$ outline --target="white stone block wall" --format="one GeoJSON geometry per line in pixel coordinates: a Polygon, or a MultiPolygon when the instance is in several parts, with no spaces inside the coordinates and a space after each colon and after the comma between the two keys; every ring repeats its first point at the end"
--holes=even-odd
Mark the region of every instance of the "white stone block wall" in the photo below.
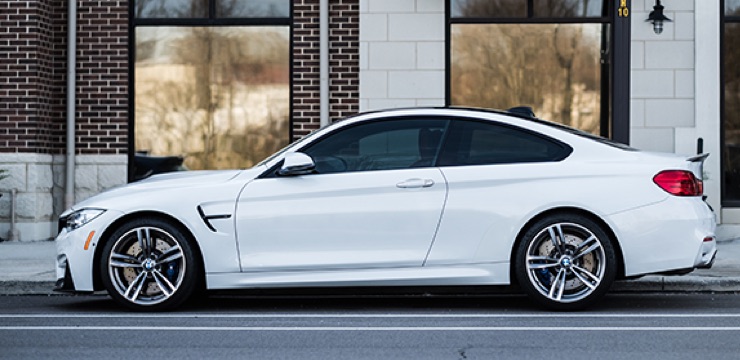
{"type": "MultiPolygon", "coordinates": [[[[17,192],[16,203],[16,228],[18,229],[20,241],[33,241],[53,238],[56,234],[58,217],[64,208],[65,156],[57,155],[19,153],[11,154],[0,154],[0,169],[7,169],[9,177],[0,181],[0,238],[7,239],[11,220],[11,192],[14,188],[17,192]]],[[[79,202],[104,190],[127,183],[127,155],[77,155],[76,190],[75,201],[79,202]]]]}
{"type": "Polygon", "coordinates": [[[360,111],[374,110],[401,107],[426,106],[444,106],[445,99],[445,0],[360,0],[360,111]]]}
{"type": "Polygon", "coordinates": [[[686,1],[663,1],[666,16],[674,21],[664,23],[664,31],[660,34],[655,34],[651,23],[645,21],[655,2],[647,0],[632,0],[631,31],[632,36],[631,57],[631,145],[644,150],[692,153],[696,148],[696,132],[688,130],[696,127],[694,112],[695,106],[694,79],[695,75],[694,0],[686,1]]]}

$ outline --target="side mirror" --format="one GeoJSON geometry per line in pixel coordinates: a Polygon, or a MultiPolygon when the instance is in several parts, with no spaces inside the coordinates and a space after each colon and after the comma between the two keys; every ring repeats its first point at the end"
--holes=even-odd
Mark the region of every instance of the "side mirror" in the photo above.
{"type": "Polygon", "coordinates": [[[315,163],[311,157],[303,153],[297,152],[285,154],[283,163],[277,174],[281,176],[293,176],[310,174],[314,172],[315,168],[315,163]]]}

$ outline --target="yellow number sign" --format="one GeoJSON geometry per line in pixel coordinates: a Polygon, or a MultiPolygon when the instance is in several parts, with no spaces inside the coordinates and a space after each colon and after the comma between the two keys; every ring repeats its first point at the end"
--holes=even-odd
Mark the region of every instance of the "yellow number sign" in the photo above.
{"type": "Polygon", "coordinates": [[[621,17],[628,17],[629,15],[629,9],[627,6],[627,0],[620,0],[620,5],[618,9],[618,16],[621,17]]]}

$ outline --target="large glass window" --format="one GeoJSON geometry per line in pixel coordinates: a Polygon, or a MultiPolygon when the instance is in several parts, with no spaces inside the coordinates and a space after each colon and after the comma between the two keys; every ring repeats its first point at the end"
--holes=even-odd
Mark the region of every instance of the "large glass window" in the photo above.
{"type": "Polygon", "coordinates": [[[740,61],[740,0],[724,0],[723,65],[723,80],[724,84],[723,95],[723,117],[724,137],[723,166],[724,170],[723,193],[723,203],[728,206],[740,206],[740,69],[738,65],[740,61]]]}
{"type": "Polygon", "coordinates": [[[575,127],[594,134],[610,136],[609,86],[610,74],[610,25],[609,8],[611,3],[599,0],[561,0],[557,1],[535,0],[452,0],[451,5],[449,103],[453,105],[503,109],[521,105],[531,106],[538,117],[575,127]]]}
{"type": "Polygon", "coordinates": [[[289,15],[290,0],[244,1],[217,0],[214,4],[201,0],[182,1],[142,0],[135,3],[136,15],[135,21],[134,148],[136,152],[156,156],[183,156],[186,167],[194,170],[250,167],[288,143],[290,134],[290,58],[289,19],[273,19],[276,24],[272,25],[264,19],[289,15]],[[217,14],[237,19],[223,20],[217,14]],[[248,18],[261,18],[255,21],[248,18]]]}

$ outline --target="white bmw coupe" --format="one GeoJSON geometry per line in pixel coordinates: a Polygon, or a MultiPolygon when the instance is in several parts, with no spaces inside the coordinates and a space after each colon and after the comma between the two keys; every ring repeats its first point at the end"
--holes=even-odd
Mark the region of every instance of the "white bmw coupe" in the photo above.
{"type": "Polygon", "coordinates": [[[518,284],[532,299],[551,309],[581,309],[593,303],[607,292],[614,280],[654,273],[683,273],[712,264],[716,253],[715,216],[703,199],[702,164],[707,155],[689,157],[643,152],[582,132],[519,113],[452,108],[428,108],[372,112],[345,119],[301,139],[252,168],[247,170],[181,172],[159,175],[99,194],[62,213],[59,223],[56,290],[86,292],[105,289],[115,301],[134,310],[173,310],[200,291],[224,289],[495,285],[518,284]]]}

